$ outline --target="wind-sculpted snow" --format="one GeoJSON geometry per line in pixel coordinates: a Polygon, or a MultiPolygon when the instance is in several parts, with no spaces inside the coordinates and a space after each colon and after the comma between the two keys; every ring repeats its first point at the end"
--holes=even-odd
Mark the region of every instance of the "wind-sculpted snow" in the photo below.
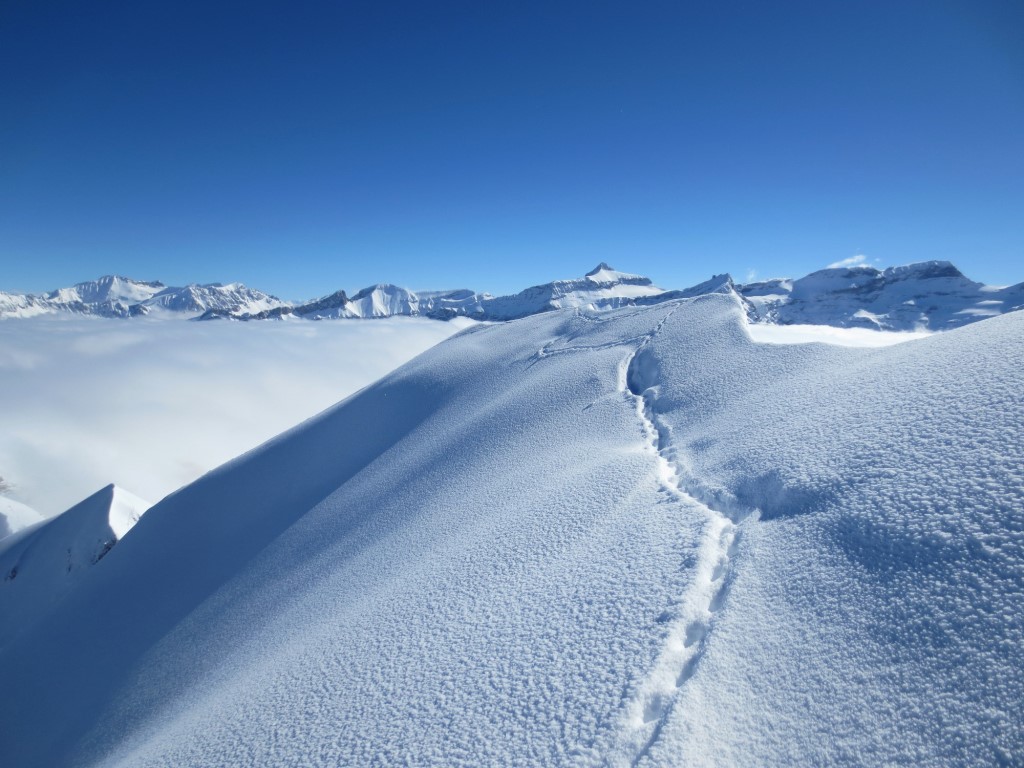
{"type": "Polygon", "coordinates": [[[42,520],[43,516],[34,509],[16,500],[0,495],[0,539],[26,527],[42,520]]]}
{"type": "Polygon", "coordinates": [[[721,764],[829,763],[1008,764],[1019,760],[1024,743],[1024,589],[1024,335],[1024,316],[1011,314],[970,328],[880,350],[850,350],[820,345],[773,347],[745,344],[730,311],[715,311],[698,301],[679,310],[647,350],[665,382],[653,405],[667,427],[684,473],[721,505],[758,509],[758,521],[744,524],[735,578],[706,656],[673,709],[651,754],[652,763],[702,761],[712,753],[721,764]]]}
{"type": "Polygon", "coordinates": [[[325,413],[159,502],[44,618],[0,653],[1,713],[0,763],[15,765],[730,765],[1014,762],[1022,751],[1024,529],[1022,314],[882,349],[753,343],[745,331],[744,308],[732,293],[604,312],[561,311],[464,331],[325,413]]]}
{"type": "Polygon", "coordinates": [[[34,524],[0,541],[0,649],[6,644],[15,633],[23,631],[64,594],[71,591],[85,570],[98,564],[136,523],[151,504],[111,484],[54,518],[34,524]]]}

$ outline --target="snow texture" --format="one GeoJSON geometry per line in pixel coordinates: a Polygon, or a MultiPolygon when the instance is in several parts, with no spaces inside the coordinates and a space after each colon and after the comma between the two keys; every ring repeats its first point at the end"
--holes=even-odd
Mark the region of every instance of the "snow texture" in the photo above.
{"type": "Polygon", "coordinates": [[[16,632],[25,631],[63,595],[71,589],[83,571],[103,559],[151,505],[125,490],[109,485],[58,516],[30,526],[0,541],[0,618],[0,649],[4,646],[16,632]]]}
{"type": "Polygon", "coordinates": [[[353,397],[162,500],[50,610],[0,652],[1,765],[721,765],[951,763],[1014,764],[1024,758],[1024,397],[1024,314],[1015,313],[894,346],[871,349],[753,342],[746,330],[746,308],[735,294],[723,293],[601,313],[568,309],[463,331],[353,397]]]}
{"type": "Polygon", "coordinates": [[[0,495],[0,540],[9,535],[19,530],[42,520],[42,515],[27,505],[4,495],[0,495]]]}

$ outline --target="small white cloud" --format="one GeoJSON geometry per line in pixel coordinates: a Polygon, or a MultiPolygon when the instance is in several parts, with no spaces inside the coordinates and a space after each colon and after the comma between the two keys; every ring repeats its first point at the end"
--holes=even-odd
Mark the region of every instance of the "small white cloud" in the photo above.
{"type": "Polygon", "coordinates": [[[757,278],[757,271],[754,269],[748,269],[746,273],[745,280],[746,283],[754,282],[757,278]]]}
{"type": "Polygon", "coordinates": [[[867,264],[867,256],[863,254],[857,254],[828,265],[828,268],[844,268],[848,267],[861,266],[867,264]]]}

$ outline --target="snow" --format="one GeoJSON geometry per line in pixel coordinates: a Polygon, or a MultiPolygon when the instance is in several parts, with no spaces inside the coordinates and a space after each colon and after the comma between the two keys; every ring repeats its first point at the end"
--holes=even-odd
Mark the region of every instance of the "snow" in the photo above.
{"type": "Polygon", "coordinates": [[[159,282],[143,282],[120,276],[107,275],[94,281],[84,282],[39,295],[0,294],[0,318],[26,318],[42,314],[69,313],[114,318],[124,318],[142,316],[152,313],[173,313],[183,317],[194,317],[209,309],[254,313],[285,306],[286,302],[257,290],[250,289],[240,283],[199,285],[195,284],[183,287],[168,287],[159,282]]]}
{"type": "Polygon", "coordinates": [[[75,301],[90,304],[105,302],[119,302],[130,304],[141,302],[151,298],[166,287],[160,282],[142,282],[119,276],[105,276],[95,281],[76,284],[73,288],[56,291],[49,297],[68,303],[75,301]]]}
{"type": "Polygon", "coordinates": [[[7,617],[0,625],[0,648],[16,633],[28,630],[60,597],[71,589],[84,570],[98,564],[136,523],[151,504],[122,489],[109,485],[58,516],[31,526],[0,541],[0,616],[7,617]]]}
{"type": "Polygon", "coordinates": [[[988,286],[969,280],[947,261],[929,261],[879,270],[868,266],[835,267],[817,271],[797,280],[775,279],[738,287],[739,292],[755,309],[757,319],[782,324],[804,324],[870,328],[893,331],[944,330],[1024,307],[1024,284],[1003,288],[988,286]]]}
{"type": "Polygon", "coordinates": [[[490,320],[508,320],[559,309],[574,309],[605,310],[634,305],[638,299],[656,297],[666,294],[664,290],[653,285],[652,281],[646,277],[618,272],[603,262],[581,279],[556,281],[528,288],[514,295],[494,297],[481,301],[483,312],[482,318],[490,320]]]}
{"type": "Polygon", "coordinates": [[[250,289],[240,283],[234,283],[227,285],[214,284],[208,285],[190,285],[183,288],[166,288],[132,308],[133,314],[147,314],[155,310],[182,314],[192,317],[212,309],[244,313],[256,313],[286,306],[286,302],[257,290],[250,289]]]}
{"type": "Polygon", "coordinates": [[[365,319],[390,317],[397,315],[417,316],[421,315],[438,319],[449,319],[456,316],[479,317],[482,313],[480,302],[488,296],[466,290],[423,292],[418,294],[403,288],[388,284],[379,284],[362,290],[350,298],[342,291],[295,308],[293,315],[315,320],[324,319],[351,318],[365,319]]]}
{"type": "Polygon", "coordinates": [[[0,495],[0,540],[17,531],[42,520],[42,515],[27,505],[5,495],[0,495]]]}
{"type": "Polygon", "coordinates": [[[508,323],[470,327],[334,407],[163,499],[50,609],[0,650],[0,708],[0,764],[153,766],[251,764],[566,765],[1014,763],[1024,751],[1024,440],[1024,314],[1016,313],[877,349],[753,341],[738,296],[719,293],[640,308],[550,311],[508,323]]]}
{"type": "Polygon", "coordinates": [[[338,401],[459,330],[468,320],[457,320],[452,324],[402,317],[374,323],[274,323],[258,324],[173,322],[140,318],[129,321],[62,315],[0,323],[0,475],[12,484],[14,496],[46,516],[57,514],[112,481],[149,499],[159,499],[211,469],[338,401]]]}
{"type": "Polygon", "coordinates": [[[585,278],[591,282],[598,284],[610,284],[612,285],[622,283],[628,284],[633,283],[643,283],[650,284],[650,280],[642,276],[623,272],[616,270],[605,262],[601,262],[592,270],[585,275],[585,278]]]}
{"type": "Polygon", "coordinates": [[[45,304],[28,295],[0,292],[0,318],[6,317],[15,318],[26,318],[45,314],[51,311],[45,304]]]}
{"type": "MultiPolygon", "coordinates": [[[[669,344],[671,328],[651,346],[659,376],[687,386],[655,400],[688,477],[724,508],[759,510],[743,528],[735,569],[724,587],[727,606],[712,621],[706,653],[665,719],[650,762],[706,760],[708,755],[725,764],[854,763],[993,764],[1015,762],[1024,746],[1022,650],[1024,555],[1024,401],[1021,397],[1024,317],[1019,312],[957,331],[879,350],[848,350],[822,346],[748,347],[733,343],[734,322],[724,314],[683,343],[669,344]]],[[[695,322],[693,314],[680,309],[672,323],[695,322]]]]}
{"type": "Polygon", "coordinates": [[[531,287],[513,295],[495,296],[466,289],[415,292],[392,284],[375,284],[349,297],[343,289],[295,305],[239,283],[171,287],[112,276],[39,295],[0,294],[0,318],[24,318],[43,313],[70,313],[115,318],[147,316],[209,320],[376,319],[397,316],[420,316],[443,320],[464,317],[485,321],[503,321],[559,309],[611,310],[627,306],[652,304],[711,293],[738,293],[750,318],[756,322],[868,328],[891,331],[945,330],[1024,307],[1024,283],[1007,287],[986,286],[968,279],[948,261],[930,261],[879,270],[865,265],[833,266],[798,279],[780,278],[737,285],[728,274],[715,275],[701,283],[682,290],[662,290],[649,277],[622,272],[602,262],[580,279],[560,280],[531,287]]]}
{"type": "Polygon", "coordinates": [[[416,293],[394,285],[382,284],[363,289],[350,298],[341,291],[294,308],[293,315],[313,319],[362,318],[378,318],[396,315],[419,315],[440,319],[462,316],[482,320],[506,320],[558,309],[571,308],[606,309],[634,304],[637,299],[655,297],[664,294],[664,290],[654,286],[649,278],[616,271],[604,262],[581,279],[557,281],[532,287],[513,295],[496,297],[467,290],[423,292],[416,293]]]}
{"type": "Polygon", "coordinates": [[[875,330],[864,328],[842,328],[824,325],[782,325],[755,323],[747,323],[746,330],[752,340],[762,343],[781,344],[800,344],[817,342],[852,347],[881,347],[926,337],[932,334],[926,331],[906,332],[875,330]]]}

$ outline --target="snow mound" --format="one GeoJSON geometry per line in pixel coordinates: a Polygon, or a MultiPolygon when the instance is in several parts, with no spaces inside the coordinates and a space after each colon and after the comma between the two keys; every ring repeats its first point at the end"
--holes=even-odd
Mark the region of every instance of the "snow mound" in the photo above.
{"type": "Polygon", "coordinates": [[[0,648],[18,632],[24,631],[74,587],[86,570],[100,562],[135,524],[150,505],[128,492],[113,485],[109,485],[58,516],[34,524],[0,541],[0,648]]]}
{"type": "Polygon", "coordinates": [[[27,505],[0,494],[0,539],[42,520],[42,515],[27,505]]]}
{"type": "Polygon", "coordinates": [[[873,349],[756,343],[747,335],[744,302],[727,292],[599,313],[571,308],[461,332],[351,398],[164,499],[57,603],[0,652],[0,696],[1,764],[150,766],[251,764],[608,765],[1014,762],[1024,748],[1024,471],[1024,314],[1011,314],[895,346],[873,349]]]}

